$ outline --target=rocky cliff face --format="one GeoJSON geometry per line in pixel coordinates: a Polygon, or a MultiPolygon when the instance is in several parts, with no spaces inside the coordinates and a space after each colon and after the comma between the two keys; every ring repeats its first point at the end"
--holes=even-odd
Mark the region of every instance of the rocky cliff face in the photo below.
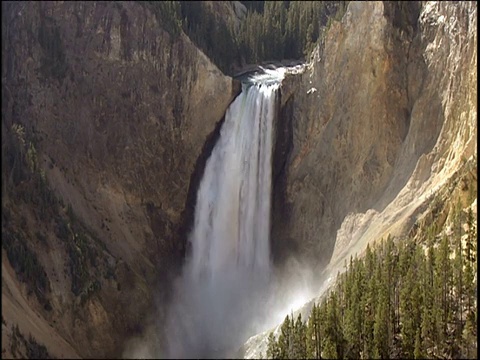
{"type": "Polygon", "coordinates": [[[277,171],[282,173],[275,184],[274,197],[272,240],[276,257],[281,259],[291,254],[322,270],[327,264],[342,264],[344,257],[362,251],[367,243],[389,233],[400,236],[409,230],[422,207],[462,164],[462,160],[476,155],[477,37],[476,3],[429,2],[423,3],[351,2],[341,22],[333,22],[322,44],[317,47],[305,73],[300,77],[291,77],[284,82],[280,128],[287,132],[291,126],[291,136],[278,151],[288,153],[286,161],[277,171]]]}
{"type": "MultiPolygon", "coordinates": [[[[477,4],[472,2],[350,2],[346,13],[340,22],[333,22],[323,41],[315,50],[303,74],[285,78],[282,88],[282,97],[275,149],[272,236],[273,252],[283,276],[288,277],[299,268],[315,269],[312,276],[320,282],[310,296],[318,303],[323,291],[334,283],[336,273],[343,270],[344,260],[355,254],[361,255],[367,245],[391,234],[396,237],[415,236],[416,229],[432,222],[433,212],[439,212],[437,227],[445,226],[451,200],[476,191],[477,117],[477,4]]],[[[269,334],[272,329],[277,337],[281,329],[279,325],[247,340],[238,353],[246,358],[257,358],[266,353],[269,334]]],[[[298,310],[305,319],[313,303],[309,302],[298,310]]],[[[476,200],[463,205],[476,209],[476,200]]]]}
{"type": "MultiPolygon", "coordinates": [[[[198,181],[227,107],[239,89],[181,32],[175,36],[149,4],[125,2],[3,2],[2,11],[2,238],[2,277],[2,350],[5,356],[25,357],[32,348],[27,341],[29,333],[55,357],[119,357],[126,338],[144,333],[156,298],[165,296],[166,277],[181,264],[198,181]],[[17,324],[22,335],[12,329],[17,324]]],[[[454,177],[466,158],[476,157],[477,113],[477,5],[473,2],[351,2],[341,22],[333,22],[303,75],[290,76],[284,81],[275,152],[272,235],[273,252],[278,265],[290,256],[317,270],[336,270],[347,256],[362,251],[366,244],[388,234],[405,235],[433,195],[454,177]]],[[[208,8],[227,17],[242,18],[242,6],[208,3],[208,8]]]]}
{"type": "MultiPolygon", "coordinates": [[[[33,146],[36,153],[36,170],[42,175],[61,204],[57,218],[69,210],[89,235],[84,249],[101,247],[97,255],[113,275],[113,280],[100,277],[100,289],[80,305],[79,294],[89,293],[86,288],[79,287],[76,295],[70,290],[73,278],[68,270],[69,251],[56,234],[56,220],[38,218],[38,207],[16,197],[19,184],[13,181],[12,191],[4,192],[3,209],[12,214],[11,228],[22,232],[47,273],[52,310],[39,309],[23,283],[18,282],[7,260],[2,262],[2,314],[9,330],[16,322],[24,335],[29,332],[55,356],[120,356],[122,349],[121,341],[124,337],[142,331],[143,318],[153,304],[153,295],[160,279],[179,264],[183,255],[189,214],[184,211],[194,170],[206,141],[215,130],[230,102],[239,91],[231,78],[224,76],[184,34],[170,35],[149,6],[130,2],[2,2],[2,148],[18,129],[23,129],[23,141],[33,146]],[[45,234],[48,251],[38,245],[34,230],[45,234]],[[23,229],[18,220],[24,217],[27,226],[23,229]],[[95,239],[104,245],[95,245],[95,239]]],[[[64,238],[73,239],[82,256],[82,247],[74,230],[64,238]]],[[[2,170],[3,184],[12,182],[2,170]]],[[[89,265],[87,273],[102,270],[89,265]]]]}

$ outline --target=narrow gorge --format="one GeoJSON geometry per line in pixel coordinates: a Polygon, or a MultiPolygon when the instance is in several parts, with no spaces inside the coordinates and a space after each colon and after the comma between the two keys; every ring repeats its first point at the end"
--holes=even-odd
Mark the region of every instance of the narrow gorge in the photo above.
{"type": "MultiPolygon", "coordinates": [[[[304,357],[291,341],[288,353],[276,353],[274,340],[284,347],[286,315],[307,321],[314,307],[335,291],[337,282],[355,257],[362,259],[384,239],[391,238],[400,250],[405,243],[425,249],[439,249],[447,237],[453,273],[449,282],[452,313],[438,313],[453,324],[442,336],[423,330],[409,342],[402,297],[396,293],[396,325],[387,331],[389,358],[409,357],[421,347],[424,357],[465,358],[476,352],[470,323],[477,299],[467,294],[478,278],[461,277],[472,251],[468,242],[476,228],[477,168],[477,2],[208,1],[118,2],[6,1],[2,3],[2,358],[249,358],[304,357]]],[[[333,348],[327,335],[311,357],[367,357],[371,348],[357,346],[345,322],[336,330],[345,336],[333,348]]],[[[371,327],[361,327],[372,334],[378,311],[371,310],[371,327]]],[[[426,314],[411,320],[419,330],[426,314]]],[[[369,298],[369,309],[381,309],[369,298]]]]}

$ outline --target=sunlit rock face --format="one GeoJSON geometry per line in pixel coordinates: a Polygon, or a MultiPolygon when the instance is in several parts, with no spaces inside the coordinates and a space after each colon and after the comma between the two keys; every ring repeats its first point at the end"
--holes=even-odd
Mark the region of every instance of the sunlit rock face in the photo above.
{"type": "MultiPolygon", "coordinates": [[[[366,245],[390,233],[397,236],[405,235],[436,193],[452,179],[464,161],[477,154],[477,4],[473,2],[424,2],[420,3],[370,2],[350,2],[346,13],[340,22],[333,22],[324,40],[316,49],[302,76],[287,76],[283,82],[277,147],[274,159],[274,176],[272,214],[272,250],[276,264],[300,263],[314,270],[319,283],[316,299],[339,270],[343,271],[343,261],[351,255],[361,254],[366,245]]],[[[266,351],[268,331],[249,338],[240,352],[248,358],[257,358],[266,351]]]]}
{"type": "Polygon", "coordinates": [[[282,90],[282,126],[291,131],[291,137],[285,141],[286,159],[274,188],[272,242],[274,256],[280,260],[292,255],[322,269],[332,260],[336,261],[351,253],[362,251],[366,243],[389,232],[399,235],[409,230],[416,211],[428,196],[454,173],[463,157],[468,159],[475,151],[477,130],[476,123],[476,51],[477,5],[473,3],[429,2],[424,3],[350,2],[346,13],[340,22],[333,22],[323,42],[316,48],[304,74],[285,78],[282,90]]]}

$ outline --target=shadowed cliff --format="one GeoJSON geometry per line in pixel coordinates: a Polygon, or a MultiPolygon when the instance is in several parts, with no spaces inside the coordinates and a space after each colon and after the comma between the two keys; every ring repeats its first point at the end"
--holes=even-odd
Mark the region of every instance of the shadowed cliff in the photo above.
{"type": "MultiPolygon", "coordinates": [[[[2,233],[10,239],[3,249],[2,279],[8,286],[2,288],[2,312],[9,334],[17,323],[20,332],[46,346],[51,355],[58,357],[121,356],[123,339],[142,333],[148,324],[147,317],[157,312],[154,298],[163,299],[168,295],[168,279],[179,270],[184,254],[186,240],[182,214],[188,201],[188,192],[196,191],[190,180],[207,139],[214,131],[230,103],[240,90],[231,78],[227,77],[179,30],[161,13],[167,5],[123,2],[2,2],[2,155],[6,161],[2,163],[2,213],[8,213],[7,220],[2,222],[2,233]],[[45,277],[30,276],[25,261],[34,263],[45,277]],[[42,283],[38,296],[29,292],[42,283]]],[[[27,356],[23,349],[12,356],[27,356]]],[[[4,349],[11,350],[6,342],[4,349]]]]}

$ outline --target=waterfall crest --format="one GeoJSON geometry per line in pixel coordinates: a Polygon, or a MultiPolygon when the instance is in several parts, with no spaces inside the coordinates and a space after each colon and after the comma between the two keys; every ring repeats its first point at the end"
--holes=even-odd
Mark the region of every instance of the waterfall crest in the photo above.
{"type": "Polygon", "coordinates": [[[224,356],[246,336],[249,331],[254,331],[252,321],[262,310],[266,302],[270,274],[270,218],[273,124],[276,108],[276,97],[284,72],[282,68],[253,76],[243,83],[242,92],[229,107],[217,142],[207,163],[198,191],[194,219],[194,226],[189,238],[192,248],[181,278],[176,285],[175,300],[169,311],[167,324],[168,354],[173,357],[201,357],[224,356]]]}

